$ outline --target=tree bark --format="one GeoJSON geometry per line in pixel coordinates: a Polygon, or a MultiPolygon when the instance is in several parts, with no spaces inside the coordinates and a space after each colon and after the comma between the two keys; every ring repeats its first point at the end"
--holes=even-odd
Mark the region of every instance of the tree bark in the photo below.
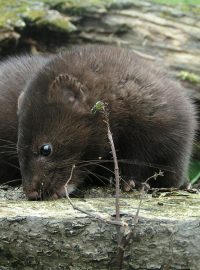
{"type": "MultiPolygon", "coordinates": [[[[52,269],[91,270],[96,269],[105,270],[118,268],[112,262],[116,255],[117,251],[117,230],[116,226],[87,216],[87,215],[73,209],[66,199],[61,200],[37,202],[23,201],[14,201],[0,200],[0,269],[52,269]]],[[[139,222],[135,230],[133,239],[125,251],[125,256],[123,266],[124,270],[139,269],[199,269],[200,263],[200,194],[190,194],[186,192],[168,192],[155,199],[149,194],[142,202],[142,206],[139,215],[139,222]]],[[[73,199],[74,204],[83,209],[108,219],[115,215],[114,198],[89,198],[87,199],[73,199]]],[[[131,224],[132,218],[136,213],[139,202],[139,194],[136,192],[124,198],[121,198],[120,203],[122,220],[131,224]]]]}

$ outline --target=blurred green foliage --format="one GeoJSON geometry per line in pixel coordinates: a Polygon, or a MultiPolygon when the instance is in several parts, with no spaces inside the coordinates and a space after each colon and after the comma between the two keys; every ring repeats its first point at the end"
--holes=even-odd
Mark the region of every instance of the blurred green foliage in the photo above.
{"type": "Polygon", "coordinates": [[[197,75],[196,74],[185,71],[181,71],[178,75],[179,78],[184,81],[188,81],[194,84],[200,83],[200,77],[197,75]]]}
{"type": "Polygon", "coordinates": [[[189,178],[192,184],[193,184],[197,183],[200,178],[200,161],[198,160],[192,160],[190,165],[189,172],[189,178]]]}
{"type": "Polygon", "coordinates": [[[200,5],[200,0],[152,0],[155,2],[163,4],[176,5],[200,5]]]}
{"type": "Polygon", "coordinates": [[[199,14],[200,12],[200,0],[152,0],[152,2],[165,5],[174,6],[182,10],[182,11],[189,12],[193,12],[195,14],[199,14]]]}

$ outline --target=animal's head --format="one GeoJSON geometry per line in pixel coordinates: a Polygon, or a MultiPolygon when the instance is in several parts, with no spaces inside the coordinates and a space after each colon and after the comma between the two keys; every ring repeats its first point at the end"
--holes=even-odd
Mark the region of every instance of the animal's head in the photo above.
{"type": "MultiPolygon", "coordinates": [[[[88,145],[91,135],[91,117],[90,109],[86,102],[85,90],[83,85],[74,77],[67,74],[54,74],[54,72],[47,72],[46,70],[38,73],[21,94],[18,101],[18,118],[19,122],[18,135],[18,153],[24,191],[26,195],[29,199],[38,199],[50,196],[54,198],[63,197],[65,194],[64,186],[70,175],[73,164],[80,160],[88,145]]],[[[68,193],[73,192],[82,177],[80,170],[75,170],[71,181],[68,186],[68,193]]]]}

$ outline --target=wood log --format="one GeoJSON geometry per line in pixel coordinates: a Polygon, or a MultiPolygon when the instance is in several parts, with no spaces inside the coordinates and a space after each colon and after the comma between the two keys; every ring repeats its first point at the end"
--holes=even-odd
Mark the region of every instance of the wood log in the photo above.
{"type": "MultiPolygon", "coordinates": [[[[86,270],[98,269],[102,270],[113,269],[118,269],[116,265],[112,263],[117,253],[117,230],[116,226],[91,217],[83,213],[73,209],[66,199],[54,201],[26,201],[22,200],[16,201],[0,199],[0,269],[57,269],[86,270]]],[[[139,222],[134,231],[134,236],[130,244],[126,247],[123,265],[123,269],[196,269],[200,269],[200,195],[177,191],[163,193],[157,198],[149,194],[143,199],[141,210],[139,214],[139,222]]],[[[114,218],[115,213],[114,198],[107,198],[72,199],[74,204],[88,212],[109,220],[114,218]]],[[[135,192],[128,196],[123,194],[120,200],[122,220],[129,223],[130,228],[132,220],[137,210],[139,202],[139,194],[135,192]]]]}

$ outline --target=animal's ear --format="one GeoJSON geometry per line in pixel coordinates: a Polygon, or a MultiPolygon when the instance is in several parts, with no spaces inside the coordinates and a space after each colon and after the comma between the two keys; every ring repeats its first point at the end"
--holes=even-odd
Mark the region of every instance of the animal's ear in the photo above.
{"type": "Polygon", "coordinates": [[[69,106],[73,109],[79,112],[83,112],[87,110],[87,107],[85,102],[86,98],[85,93],[85,88],[78,80],[78,79],[70,75],[66,74],[60,74],[60,75],[56,77],[54,81],[51,84],[49,90],[49,102],[51,103],[55,103],[59,102],[64,103],[68,106],[69,106]]]}
{"type": "Polygon", "coordinates": [[[21,107],[22,103],[22,102],[24,95],[24,91],[22,91],[19,96],[18,99],[17,107],[17,111],[18,113],[21,107]]]}

